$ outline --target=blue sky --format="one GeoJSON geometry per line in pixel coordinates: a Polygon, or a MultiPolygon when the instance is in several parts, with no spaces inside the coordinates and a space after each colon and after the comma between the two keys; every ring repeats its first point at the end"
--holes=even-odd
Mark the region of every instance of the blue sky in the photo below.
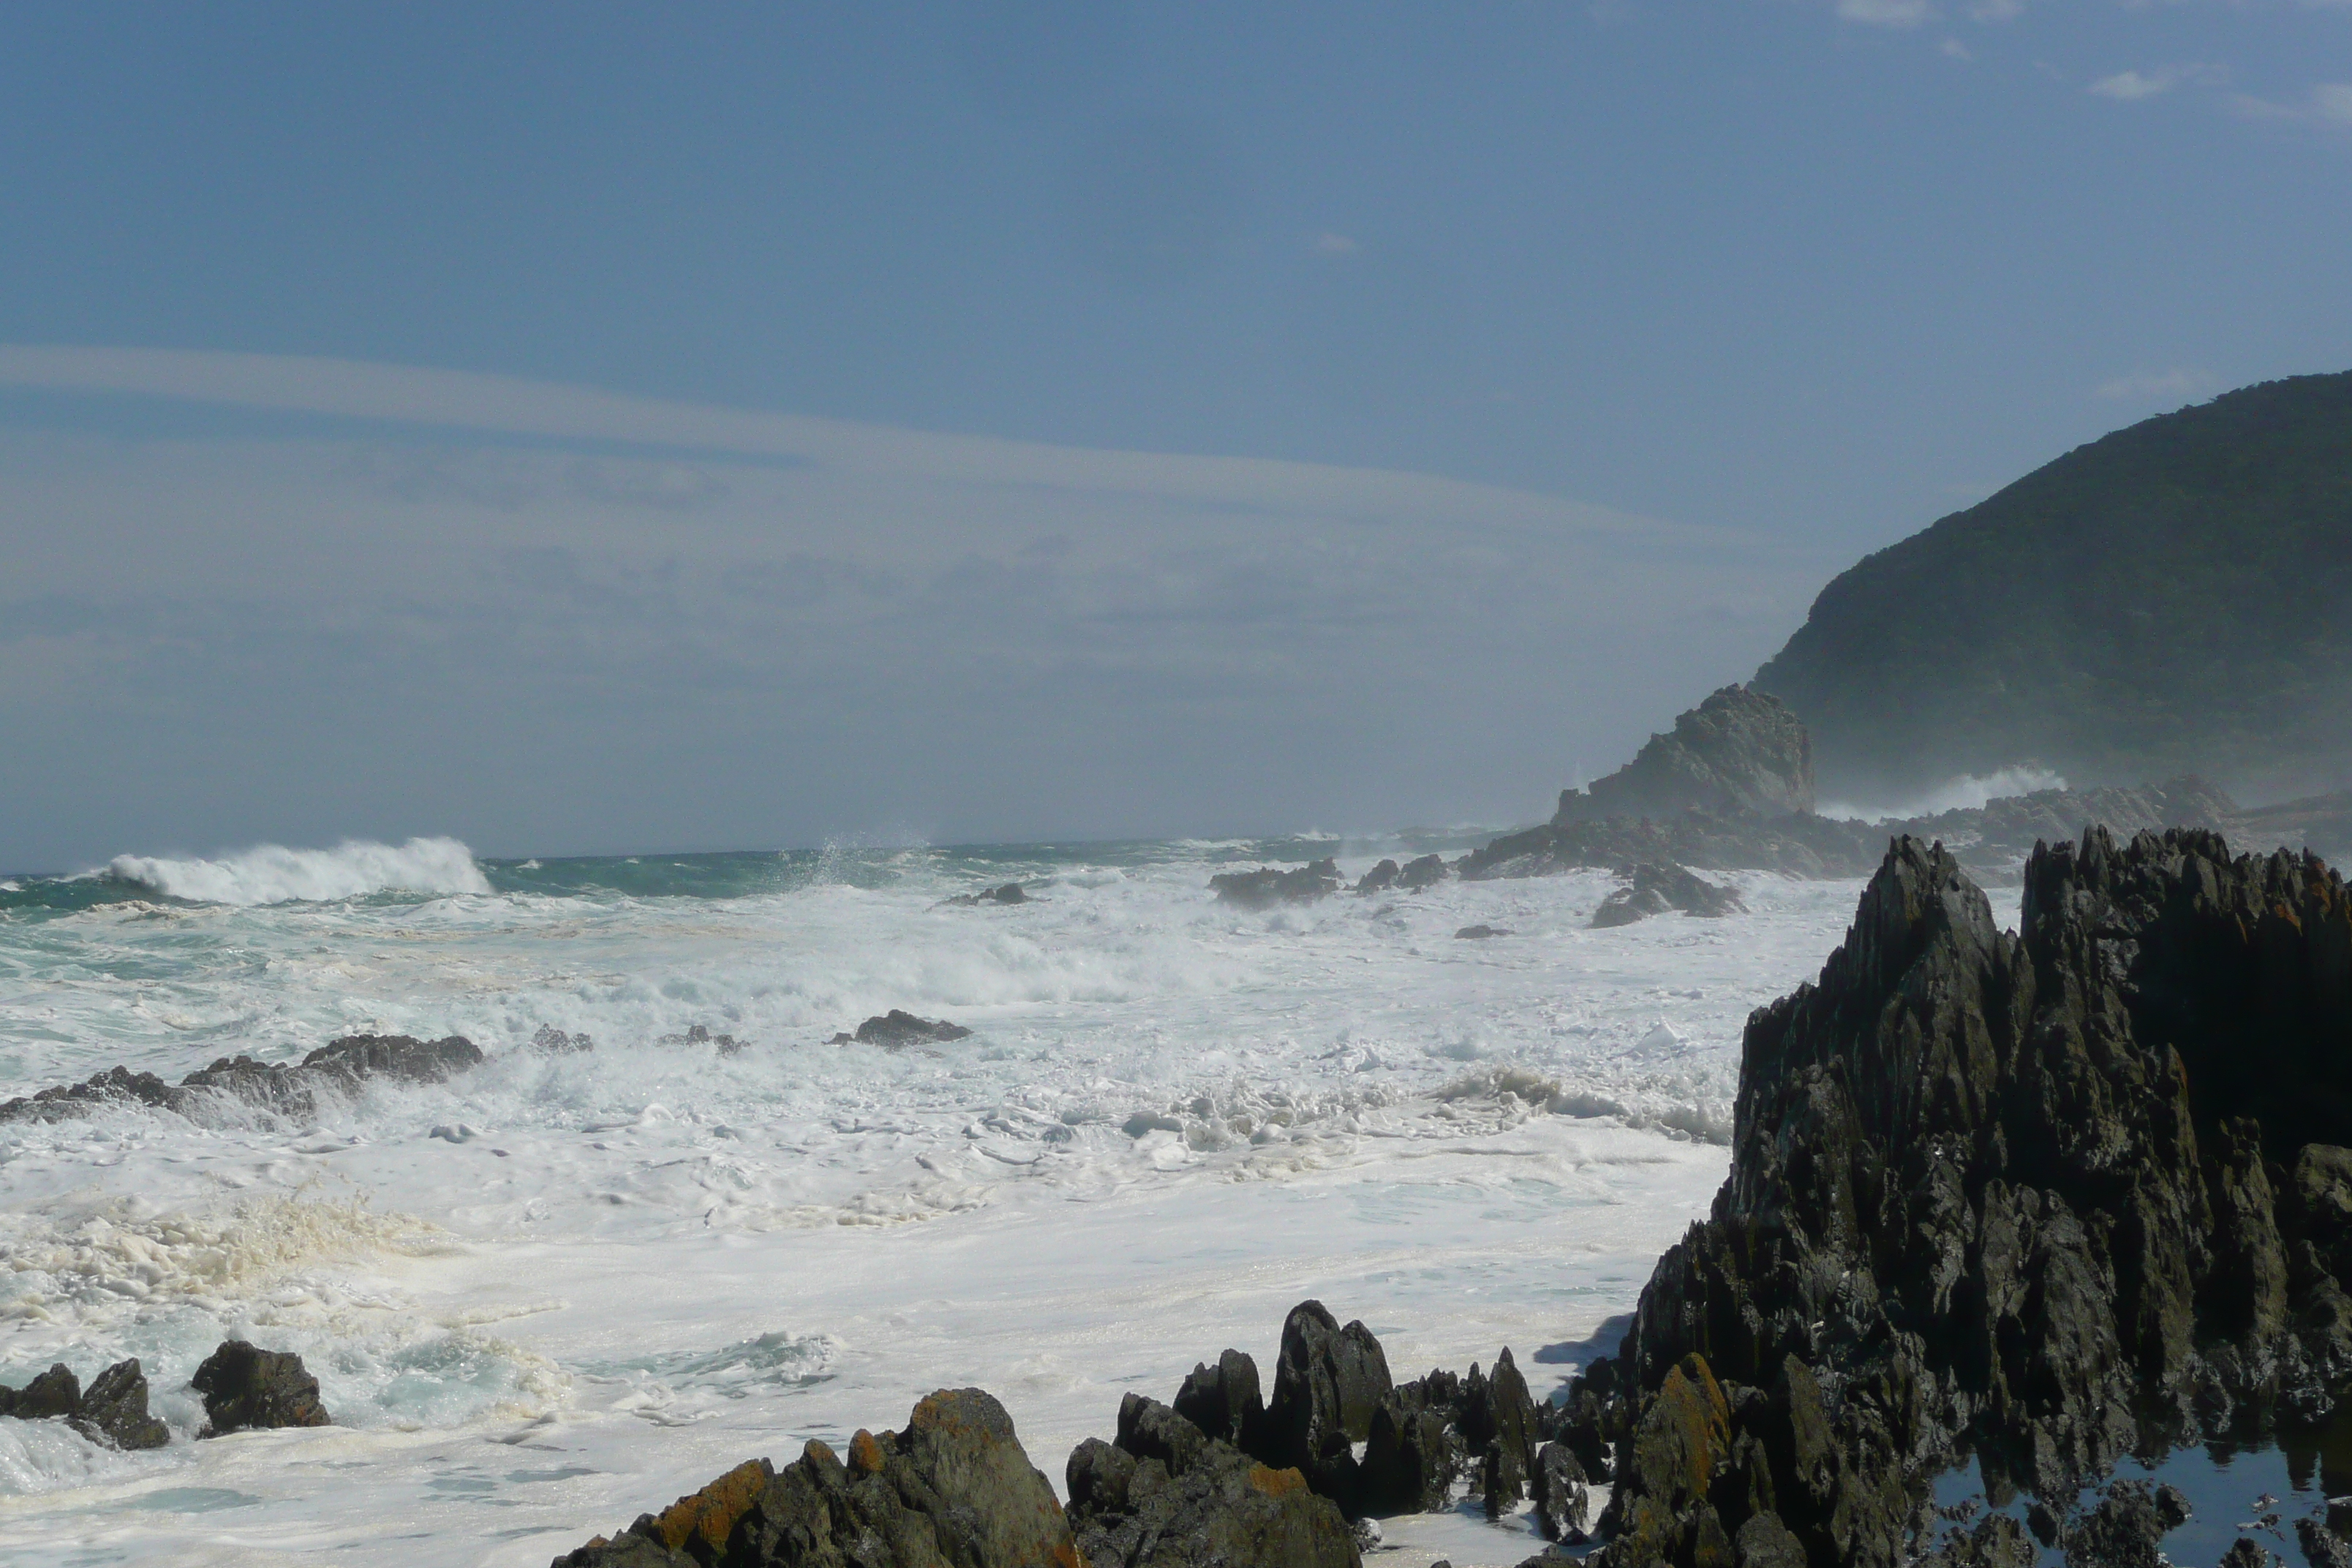
{"type": "Polygon", "coordinates": [[[1457,5],[17,6],[0,14],[0,863],[227,842],[446,830],[513,850],[803,842],[833,832],[974,837],[1227,830],[1537,816],[1577,770],[1595,771],[1770,652],[1827,575],[2105,429],[2237,384],[2352,364],[2352,4],[2102,0],[1457,5]],[[867,583],[866,612],[807,646],[895,649],[827,665],[785,655],[819,625],[803,592],[688,658],[658,616],[726,620],[681,600],[560,614],[517,585],[516,554],[641,587],[803,562],[867,583]],[[919,607],[956,582],[1026,605],[1025,631],[975,645],[919,607]],[[1366,473],[1463,487],[1383,502],[1380,549],[1335,570],[1366,473]],[[625,738],[701,742],[735,781],[680,786],[625,738]],[[450,774],[499,736],[528,731],[576,781],[551,793],[526,757],[450,774]],[[1180,559],[1234,575],[1216,615],[1170,617],[1180,559]],[[396,564],[297,569],[289,530],[396,564]],[[1054,520],[1017,540],[1004,487],[1045,485],[1054,520]],[[898,742],[965,759],[952,784],[886,759],[898,742]],[[1090,454],[1157,454],[1211,462],[1102,477],[1090,454]],[[1424,571],[1474,529],[1497,565],[1424,571]],[[603,625],[635,666],[582,656],[571,640],[603,625]],[[425,579],[423,534],[473,541],[425,579]],[[830,758],[800,784],[760,786],[805,752],[830,758]],[[169,780],[137,776],[157,745],[184,749],[169,780]]]}

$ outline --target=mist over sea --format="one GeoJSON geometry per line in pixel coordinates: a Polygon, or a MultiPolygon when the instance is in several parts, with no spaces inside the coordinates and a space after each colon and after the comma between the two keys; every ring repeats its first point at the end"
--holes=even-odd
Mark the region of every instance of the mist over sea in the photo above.
{"type": "MultiPolygon", "coordinates": [[[[468,1036],[488,1059],[445,1085],[373,1084],[299,1122],[227,1102],[187,1115],[121,1106],[68,1121],[1,1122],[0,1381],[141,1356],[175,1441],[145,1455],[97,1448],[61,1424],[0,1421],[0,1497],[15,1549],[111,1562],[540,1563],[738,1461],[888,1420],[931,1387],[979,1384],[1002,1397],[1048,1475],[1080,1437],[1108,1432],[1125,1389],[1166,1396],[1195,1360],[1232,1344],[1268,1361],[1285,1310],[1310,1295],[1372,1325],[1402,1371],[1515,1352],[1540,1396],[1566,1379],[1721,1179],[1743,1020],[1811,973],[1844,929],[1856,884],[1741,876],[1749,916],[1588,929],[1612,879],[1596,872],[1240,911],[1208,892],[1217,870],[1335,854],[1351,878],[1377,858],[1467,848],[1471,832],[1375,838],[885,848],[484,861],[447,838],[194,859],[125,856],[92,874],[0,881],[0,1099],[123,1066],[173,1080],[226,1054],[280,1062],[352,1032],[468,1036]],[[303,1353],[338,1427],[199,1444],[188,1373],[231,1333],[303,1353]],[[971,1027],[969,1039],[897,1051],[827,1041],[894,1006],[971,1027]],[[1030,902],[973,908],[943,900],[1012,880],[1030,902]]],[[[1459,1563],[1515,1562],[1532,1549],[1525,1522],[1436,1514],[1391,1526],[1459,1563]]]]}

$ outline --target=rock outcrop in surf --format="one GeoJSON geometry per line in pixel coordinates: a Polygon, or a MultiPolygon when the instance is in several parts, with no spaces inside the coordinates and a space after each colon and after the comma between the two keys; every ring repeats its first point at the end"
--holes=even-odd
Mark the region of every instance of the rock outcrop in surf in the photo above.
{"type": "Polygon", "coordinates": [[[170,1437],[165,1425],[148,1412],[149,1386],[138,1358],[130,1358],[104,1369],[85,1390],[73,1372],[62,1363],[54,1364],[19,1389],[0,1387],[0,1415],[26,1420],[62,1419],[93,1441],[128,1451],[163,1447],[170,1437]]]}
{"type": "Polygon", "coordinates": [[[1744,1039],[1732,1169],[1709,1214],[1656,1266],[1619,1360],[1589,1369],[1568,1391],[1562,1438],[1611,1470],[1605,1568],[1691,1561],[1897,1565],[1928,1543],[1924,1478],[1972,1451],[1990,1479],[2072,1502],[2074,1482],[2135,1453],[2325,1416],[2352,1384],[2352,891],[2312,856],[2232,857],[2219,835],[2183,829],[2122,842],[2095,827],[2078,843],[2038,849],[2028,863],[2020,932],[1999,930],[1985,898],[1946,849],[1906,837],[1892,847],[1820,979],[1753,1016],[1744,1039]]]}
{"type": "Polygon", "coordinates": [[[1816,801],[1810,737],[1798,716],[1778,699],[1748,686],[1727,686],[1677,718],[1673,732],[1654,735],[1631,763],[1584,790],[1562,790],[1553,826],[1611,817],[1663,817],[1691,810],[1756,814],[1768,817],[1811,813],[1816,801]]]}
{"type": "Polygon", "coordinates": [[[242,1339],[225,1341],[194,1372],[190,1385],[203,1396],[208,1422],[198,1436],[212,1437],[248,1429],[323,1426],[332,1422],[320,1400],[318,1381],[307,1369],[299,1354],[261,1349],[242,1339]]]}
{"type": "Polygon", "coordinates": [[[299,1121],[310,1121],[319,1113],[322,1095],[347,1099],[372,1079],[418,1084],[440,1082],[481,1064],[483,1053],[462,1035],[427,1042],[412,1037],[363,1035],[341,1037],[310,1052],[299,1064],[266,1064],[246,1055],[219,1058],[173,1085],[154,1074],[115,1067],[76,1084],[57,1087],[0,1103],[0,1121],[58,1121],[111,1104],[137,1103],[201,1119],[211,1107],[226,1104],[260,1110],[299,1121]]]}
{"type": "Polygon", "coordinates": [[[1222,873],[1212,876],[1211,888],[1220,900],[1246,909],[1267,908],[1285,903],[1308,902],[1337,893],[1342,882],[1334,858],[1328,858],[1289,869],[1268,866],[1246,872],[1222,873]]]}
{"type": "Polygon", "coordinates": [[[1634,923],[1659,914],[1676,911],[1700,918],[1721,918],[1745,910],[1746,906],[1734,889],[1707,882],[1678,866],[1641,863],[1630,868],[1627,884],[1612,892],[1596,910],[1591,924],[1604,929],[1634,923]]]}

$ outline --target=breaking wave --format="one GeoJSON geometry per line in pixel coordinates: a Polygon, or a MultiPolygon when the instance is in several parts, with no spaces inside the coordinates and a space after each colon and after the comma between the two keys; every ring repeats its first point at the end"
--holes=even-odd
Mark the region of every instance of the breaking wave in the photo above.
{"type": "Polygon", "coordinates": [[[1981,809],[1991,801],[2068,787],[2066,778],[2056,773],[2030,764],[2005,767],[1983,775],[1967,774],[1950,779],[1915,797],[1889,805],[1823,804],[1818,808],[1822,816],[1873,822],[1912,819],[1937,816],[1948,811],[1981,809]]]}
{"type": "Polygon", "coordinates": [[[450,837],[414,837],[398,846],[349,839],[331,849],[294,849],[268,844],[215,858],[179,859],[125,855],[115,858],[100,875],[110,879],[181,900],[240,906],[343,900],[392,891],[430,894],[489,893],[492,889],[466,844],[450,837]]]}

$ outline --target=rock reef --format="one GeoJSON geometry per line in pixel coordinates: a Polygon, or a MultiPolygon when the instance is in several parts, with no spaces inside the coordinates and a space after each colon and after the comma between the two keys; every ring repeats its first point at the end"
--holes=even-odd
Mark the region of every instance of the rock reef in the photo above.
{"type": "Polygon", "coordinates": [[[76,1375],[62,1363],[54,1364],[21,1389],[0,1388],[0,1415],[25,1420],[62,1419],[91,1439],[125,1451],[162,1447],[169,1439],[168,1428],[148,1410],[149,1386],[139,1360],[132,1357],[106,1368],[83,1390],[76,1375]]]}
{"type": "Polygon", "coordinates": [[[463,1036],[425,1042],[411,1037],[363,1035],[341,1037],[309,1053],[299,1064],[265,1064],[247,1055],[219,1058],[173,1086],[152,1073],[134,1072],[119,1066],[73,1085],[57,1087],[0,1103],[0,1121],[58,1121],[108,1105],[133,1102],[195,1117],[216,1104],[240,1105],[305,1121],[318,1114],[321,1094],[347,1098],[373,1079],[414,1083],[437,1083],[481,1064],[483,1053],[463,1036]]]}

